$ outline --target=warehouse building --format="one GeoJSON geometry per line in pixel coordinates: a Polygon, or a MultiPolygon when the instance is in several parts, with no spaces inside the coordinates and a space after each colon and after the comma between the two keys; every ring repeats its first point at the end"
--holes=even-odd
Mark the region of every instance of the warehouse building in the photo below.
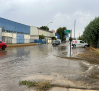
{"type": "Polygon", "coordinates": [[[36,27],[23,24],[19,23],[9,20],[5,19],[0,17],[0,29],[1,27],[0,32],[0,36],[1,40],[9,44],[10,43],[27,43],[36,42],[33,40],[39,40],[39,35],[42,35],[43,34],[47,39],[52,37],[55,36],[55,33],[48,31],[50,32],[43,30],[42,30],[36,27]]]}

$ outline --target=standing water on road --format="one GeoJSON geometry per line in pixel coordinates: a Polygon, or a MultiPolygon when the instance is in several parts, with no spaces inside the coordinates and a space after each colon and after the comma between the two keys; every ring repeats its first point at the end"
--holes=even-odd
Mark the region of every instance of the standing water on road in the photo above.
{"type": "MultiPolygon", "coordinates": [[[[65,79],[70,79],[74,80],[75,79],[79,80],[82,79],[82,80],[87,79],[82,77],[81,78],[81,73],[82,73],[88,70],[88,67],[83,64],[84,63],[80,61],[64,59],[57,56],[68,57],[70,56],[69,46],[64,45],[56,46],[53,47],[50,43],[49,45],[43,45],[33,46],[17,48],[7,49],[5,51],[1,51],[0,49],[0,91],[22,91],[23,87],[21,86],[19,86],[19,79],[31,76],[37,77],[35,76],[40,75],[45,75],[54,77],[53,79],[58,75],[65,79]]],[[[77,48],[79,49],[73,49],[72,52],[72,56],[78,55],[77,54],[85,51],[85,49],[83,48],[81,49],[77,48]]]]}

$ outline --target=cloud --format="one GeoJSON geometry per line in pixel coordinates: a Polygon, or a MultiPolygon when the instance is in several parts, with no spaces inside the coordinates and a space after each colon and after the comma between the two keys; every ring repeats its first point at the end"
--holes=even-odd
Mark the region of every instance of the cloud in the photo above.
{"type": "Polygon", "coordinates": [[[54,22],[50,24],[49,23],[48,27],[55,30],[59,27],[67,27],[68,29],[72,29],[74,32],[74,21],[76,18],[76,27],[75,25],[76,36],[79,36],[79,32],[81,35],[83,30],[84,31],[85,26],[92,20],[97,16],[99,16],[98,10],[99,12],[99,4],[98,6],[99,0],[66,0],[0,0],[0,17],[1,17],[12,20],[18,22],[28,25],[40,27],[42,26],[46,26],[49,22],[54,22]]]}

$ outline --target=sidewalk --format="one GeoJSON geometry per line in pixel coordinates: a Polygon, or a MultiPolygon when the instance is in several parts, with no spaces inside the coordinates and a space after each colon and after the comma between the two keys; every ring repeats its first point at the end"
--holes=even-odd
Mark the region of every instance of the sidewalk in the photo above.
{"type": "MultiPolygon", "coordinates": [[[[97,90],[88,90],[76,89],[70,89],[58,87],[54,87],[49,90],[47,91],[99,91],[97,90]]],[[[38,91],[32,88],[26,88],[28,87],[24,88],[24,90],[22,91],[38,91]]]]}
{"type": "Polygon", "coordinates": [[[21,47],[30,46],[35,46],[39,44],[37,43],[26,43],[24,44],[7,44],[7,48],[17,47],[21,47]]]}
{"type": "MultiPolygon", "coordinates": [[[[30,80],[28,81],[43,81],[41,82],[47,81],[51,81],[52,88],[51,88],[48,90],[46,91],[99,91],[97,90],[91,90],[94,89],[99,89],[99,88],[95,88],[94,86],[87,84],[82,83],[84,82],[80,82],[74,81],[74,82],[67,79],[64,79],[61,75],[54,73],[50,74],[52,75],[38,75],[25,77],[20,79],[22,81],[28,80],[26,81],[30,80]]],[[[23,89],[23,91],[38,91],[36,89],[32,87],[30,88],[29,89],[26,85],[23,89]]]]}

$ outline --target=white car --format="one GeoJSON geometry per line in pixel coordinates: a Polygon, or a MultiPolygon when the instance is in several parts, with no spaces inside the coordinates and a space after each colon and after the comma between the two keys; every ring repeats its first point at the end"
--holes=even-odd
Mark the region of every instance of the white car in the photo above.
{"type": "Polygon", "coordinates": [[[72,42],[72,46],[75,47],[85,47],[83,48],[88,47],[88,44],[81,40],[73,40],[72,42]]]}

